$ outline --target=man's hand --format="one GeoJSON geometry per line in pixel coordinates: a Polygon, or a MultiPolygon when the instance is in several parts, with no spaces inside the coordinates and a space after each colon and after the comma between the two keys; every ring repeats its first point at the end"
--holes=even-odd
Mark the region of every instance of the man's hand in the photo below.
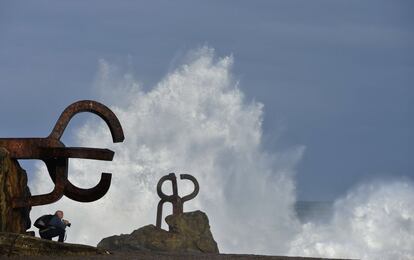
{"type": "Polygon", "coordinates": [[[69,224],[70,226],[70,222],[67,220],[63,220],[63,223],[68,226],[69,224]]]}

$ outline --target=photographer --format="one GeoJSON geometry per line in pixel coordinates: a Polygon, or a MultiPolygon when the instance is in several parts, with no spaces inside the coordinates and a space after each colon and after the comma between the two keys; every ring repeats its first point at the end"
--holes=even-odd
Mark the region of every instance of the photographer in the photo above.
{"type": "Polygon", "coordinates": [[[70,227],[71,223],[68,221],[63,219],[63,211],[59,210],[55,212],[55,213],[48,223],[46,228],[39,231],[41,238],[45,239],[50,240],[54,237],[59,236],[58,240],[59,242],[63,242],[65,237],[65,230],[68,225],[70,227]]]}

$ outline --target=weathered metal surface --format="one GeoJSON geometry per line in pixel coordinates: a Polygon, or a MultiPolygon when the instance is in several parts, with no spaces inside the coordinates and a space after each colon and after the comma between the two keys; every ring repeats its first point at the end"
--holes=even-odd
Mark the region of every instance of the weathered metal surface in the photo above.
{"type": "Polygon", "coordinates": [[[183,214],[183,206],[184,202],[192,199],[198,195],[199,189],[199,185],[197,181],[194,176],[187,174],[181,174],[179,179],[185,179],[189,180],[194,183],[194,188],[193,192],[181,198],[178,194],[177,180],[176,179],[175,173],[170,173],[170,174],[163,176],[159,181],[157,185],[157,191],[158,195],[161,199],[158,204],[157,210],[157,214],[156,225],[157,227],[161,228],[162,212],[164,203],[169,202],[173,205],[173,215],[183,214]],[[172,189],[173,195],[167,195],[163,193],[162,188],[163,183],[167,181],[171,181],[172,185],[172,189]]]}
{"type": "Polygon", "coordinates": [[[95,101],[88,100],[84,100],[73,103],[65,109],[57,121],[50,135],[45,138],[0,138],[0,147],[6,148],[9,152],[11,158],[18,159],[38,159],[44,161],[47,167],[49,174],[55,185],[51,193],[31,196],[29,199],[17,198],[14,200],[13,207],[16,208],[49,204],[57,201],[64,195],[75,201],[85,202],[89,202],[97,200],[104,196],[110,187],[111,177],[111,173],[102,173],[100,182],[94,187],[89,189],[84,189],[74,186],[68,179],[68,158],[76,158],[112,161],[114,155],[113,151],[106,149],[71,147],[66,147],[60,140],[68,124],[74,115],[83,112],[89,112],[97,115],[105,121],[110,130],[112,137],[114,143],[123,142],[124,138],[123,130],[121,125],[115,114],[106,106],[95,101]]]}

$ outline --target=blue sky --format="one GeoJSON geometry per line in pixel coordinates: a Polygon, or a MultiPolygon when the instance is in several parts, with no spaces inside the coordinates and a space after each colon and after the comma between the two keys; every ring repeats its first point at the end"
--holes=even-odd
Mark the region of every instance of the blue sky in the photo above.
{"type": "Polygon", "coordinates": [[[412,12],[414,5],[413,1],[347,1],[331,0],[323,1],[284,1],[48,1],[0,1],[0,110],[2,114],[0,133],[2,137],[47,135],[64,108],[75,100],[95,98],[91,86],[97,73],[98,61],[104,59],[134,73],[146,88],[150,88],[172,68],[190,50],[205,45],[212,46],[220,56],[232,54],[235,60],[234,72],[247,99],[261,102],[265,105],[264,128],[264,145],[268,151],[299,145],[306,145],[306,152],[297,169],[298,194],[300,199],[315,200],[333,200],[358,182],[379,178],[414,178],[412,154],[414,125],[411,114],[414,109],[414,19],[412,12]]]}

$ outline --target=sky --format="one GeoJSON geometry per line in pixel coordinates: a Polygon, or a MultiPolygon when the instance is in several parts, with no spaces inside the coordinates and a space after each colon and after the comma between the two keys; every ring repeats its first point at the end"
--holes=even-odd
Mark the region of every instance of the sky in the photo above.
{"type": "MultiPolygon", "coordinates": [[[[373,179],[414,178],[414,161],[410,155],[414,142],[414,125],[411,114],[414,109],[414,22],[412,1],[386,1],[292,0],[287,1],[34,1],[0,1],[0,109],[2,113],[0,137],[31,137],[48,135],[59,115],[68,104],[81,99],[97,99],[93,86],[97,76],[100,61],[105,60],[136,76],[145,90],[150,90],[160,79],[182,62],[188,52],[203,46],[213,47],[218,56],[231,55],[234,60],[232,72],[247,100],[263,103],[263,147],[270,152],[295,146],[305,146],[302,158],[296,167],[296,189],[300,200],[334,200],[358,183],[373,179]]],[[[71,144],[76,126],[91,118],[83,115],[76,118],[65,136],[65,144],[71,144]]]]}

